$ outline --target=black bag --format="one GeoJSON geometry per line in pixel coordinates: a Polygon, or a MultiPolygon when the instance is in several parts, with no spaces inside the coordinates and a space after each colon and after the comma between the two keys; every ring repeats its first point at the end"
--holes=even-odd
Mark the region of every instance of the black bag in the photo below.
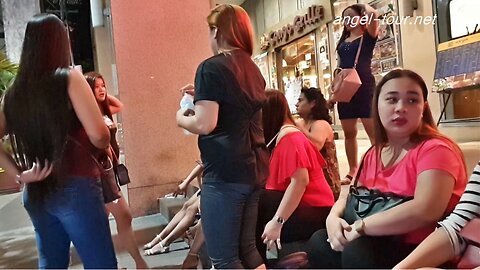
{"type": "MultiPolygon", "coordinates": [[[[115,173],[113,168],[113,164],[111,160],[108,155],[104,154],[99,159],[97,163],[101,171],[101,179],[103,195],[105,203],[109,203],[115,200],[120,198],[120,189],[117,182],[115,173]]],[[[93,156],[91,157],[95,160],[93,156]]]]}
{"type": "MultiPolygon", "coordinates": [[[[392,208],[412,199],[413,199],[413,196],[404,196],[388,192],[383,192],[377,189],[370,189],[364,186],[357,186],[360,173],[363,167],[365,156],[364,156],[359,167],[354,183],[350,188],[343,216],[343,219],[347,221],[350,225],[359,219],[362,219],[369,216],[392,208]]],[[[371,150],[372,146],[367,152],[371,150]]]]}
{"type": "Polygon", "coordinates": [[[116,168],[116,174],[118,182],[122,186],[130,183],[130,180],[127,167],[123,164],[119,164],[116,168]]]}

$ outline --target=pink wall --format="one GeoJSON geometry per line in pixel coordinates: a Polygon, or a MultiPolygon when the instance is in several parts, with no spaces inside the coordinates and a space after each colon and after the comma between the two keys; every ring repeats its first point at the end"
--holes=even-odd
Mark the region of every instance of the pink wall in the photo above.
{"type": "Polygon", "coordinates": [[[171,192],[195,165],[194,161],[199,157],[196,141],[197,136],[186,136],[181,129],[176,126],[175,114],[179,107],[180,96],[178,89],[184,85],[193,82],[196,68],[201,61],[211,55],[208,38],[208,27],[205,19],[210,9],[210,1],[188,0],[174,1],[144,0],[140,1],[116,0],[111,2],[119,94],[124,106],[122,113],[126,161],[132,182],[128,187],[129,203],[134,216],[141,216],[158,212],[157,198],[171,192]]]}

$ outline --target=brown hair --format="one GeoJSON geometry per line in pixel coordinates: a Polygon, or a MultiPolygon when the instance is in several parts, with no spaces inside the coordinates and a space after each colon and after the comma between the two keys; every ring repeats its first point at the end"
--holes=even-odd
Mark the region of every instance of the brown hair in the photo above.
{"type": "MultiPolygon", "coordinates": [[[[96,99],[95,92],[95,83],[96,79],[102,79],[105,84],[105,80],[101,74],[97,72],[92,71],[85,74],[84,75],[84,76],[90,87],[96,99]]],[[[105,98],[102,102],[97,102],[98,105],[103,115],[105,115],[113,121],[113,117],[111,112],[107,94],[105,98]]],[[[111,134],[110,144],[112,147],[117,157],[119,156],[119,149],[118,142],[117,142],[115,134],[111,134]]]]}
{"type": "Polygon", "coordinates": [[[246,11],[241,6],[227,4],[223,4],[217,6],[211,10],[211,14],[206,18],[210,28],[217,28],[219,37],[221,37],[225,42],[231,46],[239,48],[252,55],[253,53],[253,28],[249,17],[246,11]]]}
{"type": "MultiPolygon", "coordinates": [[[[342,11],[342,17],[343,17],[346,10],[351,9],[355,11],[358,15],[359,16],[363,16],[365,13],[365,8],[363,4],[354,4],[349,6],[342,11]]],[[[345,26],[343,28],[342,34],[337,44],[336,49],[338,51],[340,44],[344,42],[350,35],[351,34],[350,31],[347,30],[345,26]]],[[[366,29],[366,27],[362,25],[361,26],[362,30],[365,31],[366,29]]],[[[349,18],[350,20],[352,19],[350,18],[349,18]]]]}
{"type": "Polygon", "coordinates": [[[423,97],[425,104],[420,125],[417,130],[410,135],[410,141],[416,144],[418,144],[426,140],[434,138],[439,139],[445,142],[449,145],[462,161],[466,173],[466,169],[463,154],[458,145],[446,136],[440,133],[434,120],[427,101],[428,93],[428,89],[424,80],[420,75],[413,71],[405,69],[395,69],[386,74],[379,82],[375,90],[372,105],[372,114],[375,132],[375,146],[377,150],[377,153],[380,153],[380,148],[389,142],[384,126],[381,122],[378,110],[378,106],[379,96],[383,86],[389,81],[393,79],[404,78],[409,78],[419,86],[422,90],[423,97]]]}
{"type": "MultiPolygon", "coordinates": [[[[266,143],[270,142],[274,136],[278,133],[283,124],[286,120],[290,121],[294,125],[295,123],[289,109],[287,100],[284,95],[280,91],[272,89],[268,89],[265,93],[266,93],[266,100],[263,106],[262,111],[262,117],[265,140],[266,143]]],[[[269,146],[269,150],[272,151],[275,146],[274,144],[269,146]]]]}

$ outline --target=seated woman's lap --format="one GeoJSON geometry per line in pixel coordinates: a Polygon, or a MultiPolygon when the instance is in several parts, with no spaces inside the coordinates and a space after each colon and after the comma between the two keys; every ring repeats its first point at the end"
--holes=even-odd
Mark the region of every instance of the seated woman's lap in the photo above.
{"type": "Polygon", "coordinates": [[[313,234],[307,244],[306,250],[309,255],[310,268],[341,268],[350,269],[367,268],[371,269],[378,268],[391,268],[408,255],[417,246],[413,244],[408,244],[398,241],[398,237],[374,237],[364,236],[353,241],[346,246],[342,252],[337,252],[331,249],[330,245],[327,241],[328,236],[326,230],[319,230],[313,234]]]}

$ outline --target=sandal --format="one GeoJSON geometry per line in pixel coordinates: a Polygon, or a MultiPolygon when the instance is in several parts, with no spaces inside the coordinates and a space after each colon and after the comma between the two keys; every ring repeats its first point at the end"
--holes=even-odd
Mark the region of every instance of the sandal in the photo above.
{"type": "Polygon", "coordinates": [[[350,185],[351,181],[352,183],[353,178],[352,176],[347,174],[343,180],[341,180],[340,184],[343,185],[350,185]]]}
{"type": "Polygon", "coordinates": [[[158,243],[162,241],[163,239],[160,238],[160,234],[157,234],[152,241],[151,241],[143,246],[143,249],[146,250],[150,249],[158,243]],[[157,240],[158,238],[158,242],[157,240]]]}
{"type": "Polygon", "coordinates": [[[196,269],[198,268],[198,264],[200,260],[199,255],[194,253],[191,253],[189,252],[182,265],[182,269],[196,269]]]}
{"type": "Polygon", "coordinates": [[[159,243],[150,249],[145,250],[144,255],[146,256],[150,256],[160,254],[167,253],[171,250],[169,250],[169,246],[165,246],[165,248],[160,241],[159,243]],[[156,250],[152,250],[158,245],[160,248],[156,250]]]}

